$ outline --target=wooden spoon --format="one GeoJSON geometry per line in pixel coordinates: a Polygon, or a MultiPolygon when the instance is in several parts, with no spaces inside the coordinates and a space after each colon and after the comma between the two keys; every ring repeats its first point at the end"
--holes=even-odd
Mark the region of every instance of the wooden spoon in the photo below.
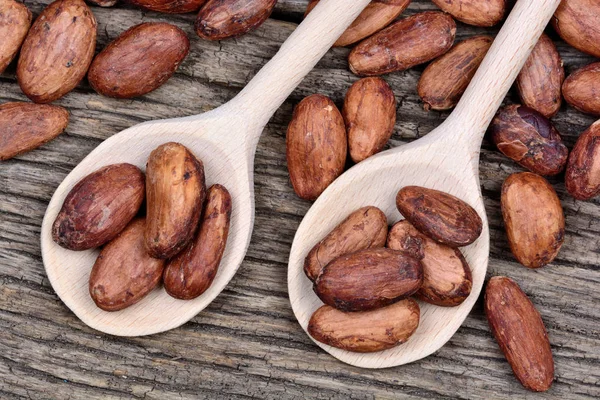
{"type": "Polygon", "coordinates": [[[420,359],[436,351],[448,341],[460,326],[472,308],[480,293],[486,273],[489,254],[489,233],[478,173],[480,147],[485,131],[524,63],[561,0],[520,0],[515,6],[454,112],[436,129],[423,138],[408,144],[383,152],[360,163],[346,172],[324,191],[305,216],[296,234],[291,251],[288,274],[288,285],[291,303],[296,317],[305,331],[312,313],[323,304],[313,292],[312,283],[304,274],[303,261],[310,249],[349,214],[360,207],[372,205],[382,208],[391,223],[402,219],[394,204],[398,189],[408,185],[418,185],[448,192],[466,201],[475,208],[484,221],[483,233],[476,242],[462,250],[472,270],[473,284],[471,295],[460,306],[451,308],[438,307],[421,302],[421,318],[419,328],[406,344],[381,352],[365,354],[344,351],[315,341],[322,348],[343,362],[365,368],[382,368],[400,365],[420,359]]]}
{"type": "Polygon", "coordinates": [[[120,336],[138,336],[152,334],[174,328],[188,321],[207,306],[225,287],[235,274],[245,255],[250,242],[254,220],[253,167],[256,146],[266,124],[273,114],[343,32],[366,6],[370,0],[325,0],[320,3],[290,36],[275,56],[235,98],[223,106],[201,115],[139,124],[109,138],[88,155],[65,179],[57,189],[50,202],[43,221],[41,236],[41,247],[45,268],[51,284],[61,299],[84,323],[97,330],[120,336]],[[227,187],[232,196],[233,210],[228,242],[219,270],[210,288],[195,300],[185,301],[173,299],[161,288],[154,291],[137,304],[119,312],[106,312],[96,307],[89,295],[88,286],[89,274],[99,251],[73,252],[60,247],[51,239],[51,227],[67,194],[80,179],[101,167],[109,164],[127,162],[144,168],[150,152],[160,145],[171,141],[182,143],[204,162],[207,184],[219,183],[227,187]]]}

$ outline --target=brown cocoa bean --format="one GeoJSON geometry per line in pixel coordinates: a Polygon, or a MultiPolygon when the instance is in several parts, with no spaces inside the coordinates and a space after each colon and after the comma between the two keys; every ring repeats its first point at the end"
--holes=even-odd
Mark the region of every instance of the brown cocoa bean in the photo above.
{"type": "Polygon", "coordinates": [[[479,67],[492,43],[493,38],[486,36],[477,36],[465,40],[457,44],[447,53],[432,62],[424,71],[419,81],[417,90],[419,95],[425,104],[425,109],[444,110],[451,109],[457,104],[479,67]]]}
{"type": "Polygon", "coordinates": [[[119,311],[136,303],[158,286],[161,278],[165,261],[152,258],[147,254],[144,243],[145,219],[135,219],[115,239],[108,243],[100,253],[92,269],[89,284],[89,291],[92,298],[98,307],[106,311],[119,311]]]}
{"type": "Polygon", "coordinates": [[[142,8],[163,13],[188,13],[197,11],[208,0],[128,0],[130,3],[142,8]]]}
{"type": "Polygon", "coordinates": [[[551,39],[543,33],[518,76],[516,82],[517,87],[521,100],[524,105],[537,111],[549,119],[558,112],[562,104],[561,87],[565,78],[565,74],[561,57],[551,39]]]}
{"type": "Polygon", "coordinates": [[[380,75],[396,71],[402,71],[431,60],[445,53],[451,48],[454,41],[457,26],[451,16],[441,12],[422,12],[400,20],[390,26],[358,44],[349,55],[350,70],[360,76],[367,76],[380,75]]]}
{"type": "Polygon", "coordinates": [[[294,190],[299,197],[309,200],[315,200],[343,171],[345,165],[347,150],[346,132],[343,117],[333,102],[325,96],[319,95],[311,95],[302,100],[296,107],[291,121],[287,130],[286,147],[288,169],[294,190]]]}
{"type": "Polygon", "coordinates": [[[209,40],[221,40],[240,36],[260,26],[267,20],[276,4],[278,0],[208,0],[199,13],[195,25],[196,32],[201,38],[209,40]]]}
{"type": "Polygon", "coordinates": [[[171,142],[160,146],[151,153],[148,160],[146,171],[147,217],[145,239],[148,252],[152,257],[164,259],[173,257],[178,253],[193,239],[200,217],[206,193],[205,178],[203,164],[184,146],[178,143],[171,142]]]}
{"type": "MultiPolygon", "coordinates": [[[[369,4],[351,25],[347,29],[334,44],[334,47],[341,47],[348,46],[368,37],[386,27],[396,19],[408,6],[411,0],[372,0],[369,4]]],[[[311,0],[308,5],[305,14],[305,18],[320,1],[321,0],[311,0]]]]}
{"type": "Polygon", "coordinates": [[[555,13],[552,22],[554,28],[561,37],[569,44],[579,50],[596,57],[600,57],[600,31],[597,26],[600,26],[600,3],[596,0],[562,0],[555,13]]]}
{"type": "Polygon", "coordinates": [[[57,0],[46,7],[33,24],[22,46],[17,67],[17,80],[23,92],[33,101],[37,103],[49,103],[63,96],[75,88],[84,77],[93,58],[96,44],[96,32],[97,26],[95,18],[88,6],[81,0],[57,0]]]}
{"type": "Polygon", "coordinates": [[[0,3],[0,36],[2,39],[0,42],[0,74],[3,73],[8,66],[17,54],[30,28],[32,19],[32,12],[23,4],[14,0],[5,0],[0,3]]]}
{"type": "Polygon", "coordinates": [[[471,293],[472,283],[472,276],[471,271],[465,259],[459,250],[436,242],[419,232],[408,221],[404,220],[395,224],[390,230],[387,241],[387,247],[396,250],[403,251],[420,260],[422,265],[424,278],[421,288],[416,292],[416,296],[423,301],[440,306],[456,306],[462,303],[471,293]]]}
{"type": "Polygon", "coordinates": [[[217,273],[225,248],[227,241],[232,208],[231,197],[226,188],[217,184],[208,189],[206,202],[199,230],[195,239],[179,254],[168,262],[164,272],[163,280],[166,291],[173,297],[186,300],[196,298],[205,292],[211,285],[217,273]]]}
{"type": "Polygon", "coordinates": [[[510,105],[499,110],[492,122],[490,128],[491,138],[501,152],[505,155],[531,171],[541,175],[556,175],[562,171],[567,161],[568,149],[562,142],[561,136],[549,120],[533,109],[519,105],[510,105]]]}
{"type": "Polygon", "coordinates": [[[92,87],[99,93],[106,96],[118,98],[130,98],[139,96],[149,93],[162,85],[171,77],[188,53],[189,49],[189,41],[185,33],[176,26],[165,23],[144,23],[135,26],[124,32],[95,57],[88,73],[88,79],[92,87]]]}
{"type": "Polygon", "coordinates": [[[125,228],[138,212],[144,199],[145,193],[144,175],[138,167],[126,163],[108,165],[88,175],[77,183],[66,197],[61,209],[53,225],[52,232],[53,240],[61,246],[71,250],[85,250],[101,246],[113,239],[125,228]]]}
{"type": "Polygon", "coordinates": [[[61,107],[49,105],[43,105],[20,102],[13,102],[0,105],[0,150],[0,161],[6,160],[34,149],[55,138],[65,130],[68,123],[69,115],[68,111],[61,107]]]}
{"type": "Polygon", "coordinates": [[[477,213],[470,205],[454,196],[437,190],[414,186],[406,186],[399,191],[396,198],[396,205],[401,214],[418,230],[436,241],[454,247],[465,246],[474,242],[481,234],[483,225],[481,219],[477,213]]]}
{"type": "Polygon", "coordinates": [[[386,215],[379,209],[372,206],[368,206],[357,210],[352,213],[336,227],[323,239],[313,247],[306,257],[304,265],[304,270],[307,276],[313,281],[318,277],[324,267],[330,262],[340,256],[369,248],[384,247],[388,229],[386,215]]]}
{"type": "Polygon", "coordinates": [[[533,304],[527,296],[514,281],[506,277],[493,277],[488,282],[485,294],[484,307],[490,328],[500,348],[504,354],[515,375],[525,388],[534,391],[545,391],[549,389],[554,378],[554,363],[551,348],[546,329],[539,313],[533,304]]]}
{"type": "Polygon", "coordinates": [[[575,108],[582,112],[597,116],[600,116],[600,96],[597,95],[600,93],[600,61],[581,68],[572,73],[565,81],[562,87],[563,94],[566,101],[575,108]]]}
{"type": "Polygon", "coordinates": [[[516,259],[523,265],[529,268],[539,268],[553,261],[562,246],[564,238],[565,223],[563,209],[556,193],[550,184],[544,178],[532,173],[524,172],[513,174],[508,177],[502,186],[501,203],[503,218],[511,250],[516,259]]]}
{"type": "Polygon", "coordinates": [[[314,291],[324,303],[343,311],[363,311],[383,307],[408,297],[413,294],[421,287],[423,280],[423,270],[419,261],[403,252],[393,250],[385,248],[374,248],[360,251],[336,258],[325,267],[314,283],[314,291]]]}
{"type": "Polygon", "coordinates": [[[348,136],[349,153],[353,161],[357,163],[377,153],[383,149],[392,135],[396,119],[396,100],[393,92],[389,85],[382,79],[377,77],[362,78],[353,84],[347,92],[344,103],[343,114],[348,136]]]}
{"type": "Polygon", "coordinates": [[[583,133],[579,137],[572,151],[568,161],[565,177],[565,186],[570,195],[579,200],[588,200],[600,194],[600,121],[596,121],[583,133]]]}
{"type": "Polygon", "coordinates": [[[420,310],[417,302],[409,298],[380,309],[370,311],[346,313],[326,305],[318,309],[312,316],[309,322],[308,329],[309,334],[316,340],[325,344],[348,351],[367,353],[385,350],[406,342],[419,326],[420,310]]]}
{"type": "Polygon", "coordinates": [[[506,0],[433,0],[434,3],[444,11],[450,14],[455,18],[460,21],[470,25],[489,27],[495,25],[502,20],[506,9],[506,0]]]}

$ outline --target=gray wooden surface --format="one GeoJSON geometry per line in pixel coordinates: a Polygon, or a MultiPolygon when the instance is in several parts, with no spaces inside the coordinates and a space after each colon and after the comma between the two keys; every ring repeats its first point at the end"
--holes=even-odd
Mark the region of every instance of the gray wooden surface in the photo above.
{"type": "MultiPolygon", "coordinates": [[[[382,370],[363,370],[342,364],[316,347],[297,324],[289,304],[286,286],[287,260],[294,232],[310,204],[295,197],[289,182],[285,158],[285,129],[294,105],[305,95],[318,92],[331,96],[339,105],[354,76],[347,71],[346,49],[332,49],[275,116],[262,136],[256,157],[256,224],[250,250],[236,277],[212,305],[184,326],[166,333],[140,338],[119,338],[102,334],[85,326],[58,300],[44,272],[38,238],[44,210],[53,192],[65,175],[101,141],[137,122],[198,113],[215,107],[231,98],[275,52],[300,19],[308,0],[281,0],[272,18],[255,32],[239,39],[213,43],[200,40],[193,32],[194,15],[160,15],[123,6],[110,9],[92,8],[99,22],[99,49],[127,28],[142,21],[165,20],[184,28],[191,40],[191,52],[174,77],[160,89],[140,99],[121,101],[100,97],[85,82],[57,103],[70,109],[71,119],[67,132],[54,141],[33,152],[0,164],[0,399],[120,399],[131,398],[158,399],[351,399],[416,398],[504,399],[527,398],[578,399],[600,397],[600,201],[577,202],[567,196],[561,178],[551,180],[563,203],[567,222],[566,242],[555,263],[538,271],[527,270],[515,262],[508,248],[499,211],[500,186],[508,175],[521,169],[484,142],[481,160],[481,181],[491,227],[491,258],[488,275],[504,274],[515,278],[537,306],[548,328],[556,365],[556,379],[550,391],[540,395],[523,390],[490,335],[480,301],[452,340],[435,354],[413,364],[382,370]]],[[[440,123],[447,114],[423,111],[415,89],[421,69],[386,76],[399,100],[398,120],[391,146],[423,136],[440,123]]],[[[594,119],[565,106],[554,120],[569,146],[594,119]]],[[[0,102],[26,100],[15,82],[14,65],[0,77],[0,102]]],[[[568,71],[592,60],[559,41],[558,45],[568,71]]],[[[436,8],[427,0],[414,0],[407,13],[436,8]]],[[[483,31],[459,24],[459,39],[483,31]]],[[[36,15],[49,0],[26,0],[36,15]]]]}

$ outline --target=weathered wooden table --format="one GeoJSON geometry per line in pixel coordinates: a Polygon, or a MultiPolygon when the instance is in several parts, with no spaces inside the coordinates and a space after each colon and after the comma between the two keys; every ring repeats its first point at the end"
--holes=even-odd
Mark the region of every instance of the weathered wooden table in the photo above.
{"type": "MultiPolygon", "coordinates": [[[[528,392],[517,382],[488,329],[480,301],[452,340],[433,356],[405,366],[381,370],[363,370],[340,363],[313,344],[295,320],[287,297],[287,259],[295,230],[311,204],[296,197],[289,183],[285,156],[285,130],[294,106],[303,96],[318,92],[331,96],[340,107],[346,90],[356,78],[346,68],[347,49],[332,49],[274,117],[262,137],[256,156],[256,224],[250,250],[236,277],[212,305],[184,326],[166,333],[140,338],[120,338],[102,334],[85,326],[63,305],[52,289],[43,269],[39,241],[40,224],[48,201],[63,177],[101,141],[136,123],[152,119],[190,115],[209,110],[232,98],[274,53],[300,20],[308,0],[280,0],[273,17],[258,30],[239,39],[214,43],[201,40],[193,32],[194,15],[161,15],[121,6],[112,9],[92,8],[98,20],[98,49],[127,28],[143,21],[165,20],[183,28],[191,39],[191,52],[174,77],[160,89],[138,100],[120,101],[99,96],[85,83],[57,103],[71,110],[71,120],[66,133],[40,149],[0,164],[0,398],[65,399],[198,399],[303,399],[459,398],[464,399],[552,398],[565,400],[600,397],[600,201],[576,202],[566,194],[561,178],[552,180],[564,207],[567,222],[566,243],[555,262],[539,271],[527,270],[515,262],[508,248],[499,209],[500,186],[508,175],[521,169],[484,142],[481,159],[481,181],[491,228],[491,258],[488,275],[507,275],[518,281],[540,311],[548,329],[556,365],[556,379],[550,391],[542,395],[528,392]]],[[[387,75],[399,101],[398,119],[392,147],[427,134],[448,115],[423,110],[415,90],[421,69],[387,75]]],[[[566,106],[554,120],[570,148],[581,132],[595,120],[566,106]]],[[[14,66],[0,77],[0,102],[26,100],[15,81],[14,66]]],[[[593,59],[557,42],[568,72],[593,59]]],[[[407,13],[436,8],[427,0],[414,0],[407,13]]],[[[486,31],[459,24],[458,39],[486,31]]],[[[37,15],[49,0],[25,1],[37,15]]]]}

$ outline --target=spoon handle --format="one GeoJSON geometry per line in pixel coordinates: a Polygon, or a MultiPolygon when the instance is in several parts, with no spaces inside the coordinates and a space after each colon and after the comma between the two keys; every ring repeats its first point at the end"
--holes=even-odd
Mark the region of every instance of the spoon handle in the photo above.
{"type": "Polygon", "coordinates": [[[482,140],[486,130],[543,31],[559,4],[561,0],[519,0],[503,26],[471,82],[454,111],[448,119],[447,123],[457,129],[449,129],[446,136],[440,133],[446,143],[465,143],[471,152],[479,152],[482,140]]]}
{"type": "MultiPolygon", "coordinates": [[[[321,0],[318,4],[288,38],[277,53],[257,74],[237,96],[229,104],[233,113],[240,114],[263,127],[281,105],[347,28],[367,5],[371,0],[321,0]]],[[[254,138],[246,138],[254,141],[258,141],[258,136],[254,138]]]]}

